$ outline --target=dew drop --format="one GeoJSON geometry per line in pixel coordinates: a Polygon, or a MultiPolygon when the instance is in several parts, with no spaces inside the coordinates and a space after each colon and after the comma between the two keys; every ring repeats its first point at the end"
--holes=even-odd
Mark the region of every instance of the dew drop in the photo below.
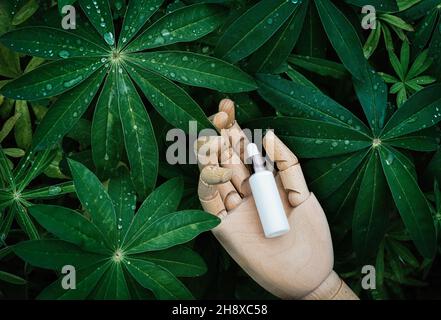
{"type": "Polygon", "coordinates": [[[58,195],[62,191],[61,187],[57,186],[50,186],[48,190],[48,194],[51,195],[58,195]]]}
{"type": "Polygon", "coordinates": [[[70,54],[67,50],[63,50],[59,51],[58,55],[62,58],[64,59],[69,58],[70,54]]]}
{"type": "Polygon", "coordinates": [[[71,80],[64,82],[63,85],[64,87],[69,88],[79,83],[83,78],[81,75],[71,80]]]}
{"type": "Polygon", "coordinates": [[[114,36],[113,33],[109,32],[108,32],[103,35],[104,39],[108,45],[113,46],[115,42],[114,36]]]}

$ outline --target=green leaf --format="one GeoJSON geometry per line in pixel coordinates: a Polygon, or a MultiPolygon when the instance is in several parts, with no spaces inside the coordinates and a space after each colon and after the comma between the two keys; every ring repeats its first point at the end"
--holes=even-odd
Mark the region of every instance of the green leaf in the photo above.
{"type": "Polygon", "coordinates": [[[88,251],[106,255],[109,251],[106,247],[104,237],[97,227],[84,217],[77,212],[67,208],[57,206],[43,205],[35,205],[29,208],[30,213],[44,228],[59,238],[76,245],[88,251]]]}
{"type": "Polygon", "coordinates": [[[342,62],[352,75],[359,80],[363,80],[364,69],[367,62],[364,56],[361,43],[353,26],[347,19],[343,13],[329,0],[316,0],[315,3],[325,30],[332,45],[336,51],[342,62]]]}
{"type": "Polygon", "coordinates": [[[82,9],[85,13],[92,24],[98,32],[99,34],[103,36],[105,40],[108,45],[113,46],[115,42],[115,34],[113,22],[113,18],[112,14],[108,0],[95,0],[91,2],[90,0],[78,0],[79,3],[82,9]]]}
{"type": "MultiPolygon", "coordinates": [[[[350,229],[354,212],[355,202],[359,192],[361,181],[363,177],[368,159],[366,156],[362,163],[342,185],[332,194],[324,200],[324,205],[329,211],[329,219],[331,223],[341,222],[345,228],[350,229]]],[[[344,232],[341,236],[341,238],[345,236],[344,232]]]]}
{"type": "Polygon", "coordinates": [[[430,66],[432,63],[432,59],[428,56],[430,51],[426,50],[417,56],[409,71],[407,75],[407,79],[412,79],[426,71],[430,66]]]}
{"type": "Polygon", "coordinates": [[[388,23],[392,26],[394,26],[398,28],[406,31],[410,31],[410,32],[414,31],[413,27],[402,19],[396,16],[395,16],[388,14],[381,14],[379,18],[380,19],[388,23]]]}
{"type": "Polygon", "coordinates": [[[432,126],[431,128],[403,136],[398,137],[390,139],[383,140],[383,142],[396,147],[411,150],[423,152],[432,152],[438,150],[439,144],[440,134],[438,128],[432,126]]]}
{"type": "Polygon", "coordinates": [[[378,134],[383,127],[386,116],[388,94],[386,85],[381,76],[367,64],[364,73],[363,82],[355,78],[353,80],[355,90],[362,107],[370,126],[373,130],[374,134],[378,134]]]}
{"type": "Polygon", "coordinates": [[[380,41],[382,28],[381,27],[380,21],[376,21],[376,28],[370,32],[369,36],[363,47],[363,50],[365,58],[368,59],[370,58],[377,48],[380,41]]]}
{"type": "Polygon", "coordinates": [[[338,125],[322,121],[303,118],[291,117],[276,117],[272,118],[263,118],[247,123],[250,128],[277,128],[276,134],[292,149],[294,153],[300,157],[311,158],[318,158],[332,156],[349,153],[367,148],[372,145],[372,141],[363,134],[355,130],[338,125]]]}
{"type": "Polygon", "coordinates": [[[188,132],[189,128],[189,121],[196,121],[199,130],[206,128],[211,128],[212,126],[205,114],[196,102],[181,88],[165,78],[155,73],[135,66],[129,69],[130,75],[141,89],[146,97],[165,120],[176,127],[188,132]]]}
{"type": "Polygon", "coordinates": [[[207,267],[203,259],[195,252],[189,248],[183,245],[177,246],[164,250],[144,253],[142,254],[136,255],[136,258],[152,262],[166,269],[172,273],[177,277],[193,277],[203,275],[207,271],[207,267]]]}
{"type": "Polygon", "coordinates": [[[326,57],[327,45],[327,41],[326,34],[321,23],[316,7],[312,1],[308,1],[308,8],[307,12],[300,37],[296,46],[296,52],[304,56],[308,56],[324,58],[326,57]]]}
{"type": "Polygon", "coordinates": [[[412,38],[412,49],[416,49],[416,53],[420,53],[426,46],[429,42],[431,38],[432,33],[436,25],[438,14],[437,10],[433,10],[423,18],[416,28],[416,30],[412,38]]]}
{"type": "Polygon", "coordinates": [[[16,53],[10,50],[1,44],[0,45],[0,75],[6,77],[11,78],[15,78],[21,75],[21,71],[19,55],[16,53]]]}
{"type": "Polygon", "coordinates": [[[97,101],[93,117],[91,132],[91,141],[93,161],[97,170],[98,176],[103,177],[109,177],[113,172],[117,166],[120,160],[124,144],[123,139],[122,127],[119,112],[117,101],[118,97],[116,75],[114,72],[110,72],[105,82],[102,90],[97,101]]]}
{"type": "Polygon", "coordinates": [[[255,90],[257,87],[253,79],[237,67],[218,59],[210,57],[205,55],[182,51],[161,51],[157,52],[151,52],[132,55],[134,63],[142,68],[151,70],[163,75],[169,79],[190,85],[207,88],[223,92],[234,93],[255,90]]]}
{"type": "Polygon", "coordinates": [[[6,156],[3,148],[0,144],[0,178],[5,184],[5,185],[9,186],[9,185],[15,188],[15,181],[10,167],[6,156]]]}
{"type": "Polygon", "coordinates": [[[146,251],[153,251],[165,249],[180,244],[187,242],[194,238],[201,233],[209,230],[217,226],[220,222],[219,218],[206,212],[195,210],[186,210],[182,211],[171,213],[152,223],[137,240],[132,242],[126,252],[133,253],[138,253],[146,251]]]}
{"type": "Polygon", "coordinates": [[[158,20],[147,29],[127,46],[124,52],[132,52],[159,47],[181,42],[189,42],[200,38],[210,33],[219,27],[223,21],[225,10],[218,6],[207,4],[196,4],[181,8],[170,13],[158,20]]]}
{"type": "Polygon", "coordinates": [[[362,150],[349,155],[319,159],[314,159],[306,163],[305,170],[308,172],[309,186],[320,199],[328,197],[337,190],[340,186],[344,184],[345,182],[360,165],[368,153],[368,150],[362,150]]]}
{"type": "Polygon", "coordinates": [[[16,143],[19,148],[26,150],[31,146],[32,140],[32,124],[28,106],[26,101],[18,100],[15,105],[15,113],[20,115],[15,124],[14,130],[15,138],[16,143]]]}
{"type": "Polygon", "coordinates": [[[347,74],[346,70],[343,65],[329,60],[307,56],[295,55],[291,55],[287,61],[291,64],[297,66],[305,70],[324,76],[331,77],[336,79],[340,79],[345,78],[347,74]]]}
{"type": "Polygon", "coordinates": [[[136,195],[133,184],[128,171],[125,167],[122,166],[117,169],[115,176],[110,179],[108,190],[109,195],[113,202],[115,208],[117,223],[117,231],[119,242],[122,242],[125,235],[133,219],[136,206],[136,195]]]}
{"type": "Polygon", "coordinates": [[[386,24],[382,24],[381,27],[383,34],[385,45],[388,52],[394,51],[394,48],[392,36],[390,31],[386,24]]]}
{"type": "Polygon", "coordinates": [[[48,59],[63,59],[77,57],[94,57],[108,55],[108,50],[105,49],[85,38],[72,32],[50,27],[42,26],[33,26],[13,30],[0,36],[0,42],[9,48],[15,51],[32,56],[40,57],[48,59]]]}
{"type": "MultiPolygon", "coordinates": [[[[370,0],[369,5],[371,5],[375,7],[379,12],[397,12],[399,9],[396,0],[370,0]]],[[[362,7],[366,5],[367,4],[365,0],[345,0],[345,2],[354,5],[358,7],[362,7]]]]}
{"type": "Polygon", "coordinates": [[[276,76],[266,75],[259,75],[258,79],[259,88],[258,93],[278,111],[286,115],[296,117],[304,117],[313,120],[318,120],[334,124],[342,127],[355,129],[355,130],[369,134],[369,130],[362,121],[345,108],[319,91],[308,86],[299,85],[289,81],[280,78],[276,76]]]}
{"type": "Polygon", "coordinates": [[[410,46],[408,42],[406,41],[404,41],[401,48],[400,57],[401,65],[404,73],[407,74],[409,66],[410,54],[410,46]]]}
{"type": "Polygon", "coordinates": [[[389,52],[389,58],[392,66],[394,70],[398,76],[401,81],[404,81],[405,77],[404,71],[398,58],[395,53],[396,52],[390,51],[389,52]]]}
{"type": "Polygon", "coordinates": [[[20,277],[10,273],[3,271],[0,270],[0,283],[1,281],[6,282],[12,284],[19,285],[23,285],[27,283],[28,282],[24,279],[20,277]]]}
{"type": "Polygon", "coordinates": [[[41,152],[35,153],[28,152],[30,153],[23,159],[22,159],[16,168],[19,171],[14,171],[15,179],[17,183],[18,189],[21,192],[28,186],[30,182],[43,172],[49,165],[52,161],[56,154],[56,152],[50,149],[46,149],[41,152]]]}
{"type": "Polygon", "coordinates": [[[40,238],[39,234],[33,222],[29,216],[28,213],[23,205],[19,203],[15,202],[14,204],[16,212],[16,220],[20,227],[26,234],[31,240],[36,240],[40,238]]]}
{"type": "Polygon", "coordinates": [[[68,162],[75,186],[75,189],[79,199],[83,206],[90,214],[92,223],[105,235],[107,240],[111,243],[116,243],[116,213],[112,201],[109,196],[104,187],[97,177],[82,164],[68,158],[68,162]]]}
{"type": "Polygon", "coordinates": [[[30,0],[22,6],[14,15],[11,23],[15,26],[19,25],[23,23],[27,20],[37,11],[39,7],[39,3],[35,0],[30,0]]]}
{"type": "Polygon", "coordinates": [[[74,58],[56,61],[41,66],[8,83],[1,88],[1,92],[4,96],[18,100],[39,100],[58,95],[71,89],[90,77],[103,63],[95,58],[74,58]]]}
{"type": "Polygon", "coordinates": [[[395,203],[406,227],[419,252],[425,257],[432,258],[435,252],[436,246],[436,237],[434,224],[427,201],[419,187],[415,178],[400,153],[391,148],[381,147],[380,153],[383,169],[395,203]]]}
{"type": "Polygon", "coordinates": [[[305,86],[308,86],[319,91],[320,91],[318,87],[304,76],[299,72],[293,68],[289,66],[287,71],[286,72],[287,76],[295,83],[305,86]]]}
{"type": "Polygon", "coordinates": [[[98,89],[105,75],[106,69],[101,68],[88,79],[72,90],[62,95],[58,99],[50,108],[36,130],[33,140],[33,147],[37,150],[49,147],[59,142],[63,136],[69,132],[87,109],[98,89]]]}
{"type": "Polygon", "coordinates": [[[4,149],[5,154],[10,157],[16,158],[20,158],[24,156],[25,155],[25,151],[19,148],[8,148],[4,149]]]}
{"type": "Polygon", "coordinates": [[[377,251],[381,241],[383,239],[389,219],[388,214],[388,202],[387,183],[381,165],[380,158],[378,152],[373,151],[367,164],[360,187],[360,190],[357,197],[354,210],[354,215],[352,223],[352,237],[354,250],[358,259],[363,262],[374,256],[377,251]]]}
{"type": "Polygon", "coordinates": [[[129,228],[124,244],[133,242],[145,232],[146,228],[150,226],[154,222],[168,214],[176,210],[182,197],[184,186],[182,177],[176,177],[164,183],[153,191],[142,204],[129,228]]]}
{"type": "Polygon", "coordinates": [[[296,44],[299,38],[305,18],[308,7],[308,3],[302,3],[285,23],[269,40],[252,55],[249,62],[248,61],[247,69],[255,72],[270,73],[274,71],[284,63],[296,44]]]}
{"type": "Polygon", "coordinates": [[[44,289],[36,299],[43,300],[77,300],[86,299],[102,277],[108,270],[111,265],[111,262],[100,262],[91,266],[76,271],[76,289],[64,289],[61,284],[61,278],[56,281],[44,289]]]}
{"type": "Polygon", "coordinates": [[[140,284],[144,287],[152,291],[158,299],[191,299],[192,295],[188,290],[173,274],[153,263],[142,260],[130,258],[126,263],[126,267],[130,273],[136,280],[140,284]]]}
{"type": "Polygon", "coordinates": [[[130,41],[160,7],[164,0],[131,0],[128,4],[127,9],[125,14],[123,26],[121,28],[121,33],[119,36],[119,47],[123,47],[130,42],[130,41]]]}
{"type": "Polygon", "coordinates": [[[389,241],[390,247],[402,262],[415,268],[419,268],[420,264],[417,259],[413,254],[406,246],[395,240],[391,239],[389,241]]]}
{"type": "Polygon", "coordinates": [[[282,26],[300,4],[296,2],[283,0],[263,0],[252,7],[231,24],[225,31],[219,40],[215,51],[217,56],[231,62],[236,62],[248,56],[255,51],[271,38],[276,31],[282,26]]]}
{"type": "MultiPolygon", "coordinates": [[[[116,85],[118,96],[117,103],[122,124],[125,146],[130,165],[132,178],[135,188],[140,198],[144,198],[153,189],[156,182],[158,167],[158,152],[156,140],[151,122],[148,114],[131,80],[125,71],[120,68],[116,77],[116,85]]],[[[117,72],[114,68],[111,72],[117,72]]]]}
{"type": "Polygon", "coordinates": [[[106,259],[108,257],[105,256],[89,253],[76,246],[64,241],[50,239],[52,240],[38,240],[22,241],[12,247],[15,254],[25,261],[36,267],[54,270],[60,272],[63,266],[68,265],[75,266],[76,269],[87,267],[98,262],[106,259]]]}
{"type": "Polygon", "coordinates": [[[28,200],[40,199],[57,197],[64,194],[76,192],[74,187],[73,182],[69,181],[70,182],[66,182],[36,189],[28,190],[21,193],[23,199],[28,200]]]}
{"type": "Polygon", "coordinates": [[[424,89],[415,94],[400,107],[393,115],[383,130],[382,139],[386,139],[398,137],[427,128],[435,125],[441,121],[441,85],[435,84],[424,89]]]}
{"type": "Polygon", "coordinates": [[[95,291],[92,295],[94,299],[113,300],[126,300],[130,299],[130,295],[128,285],[126,281],[123,269],[121,263],[113,263],[110,267],[108,271],[104,274],[97,286],[96,293],[95,291]]]}
{"type": "Polygon", "coordinates": [[[0,142],[1,142],[7,137],[14,127],[19,118],[20,118],[21,114],[16,113],[4,122],[1,130],[0,131],[0,142]]]}

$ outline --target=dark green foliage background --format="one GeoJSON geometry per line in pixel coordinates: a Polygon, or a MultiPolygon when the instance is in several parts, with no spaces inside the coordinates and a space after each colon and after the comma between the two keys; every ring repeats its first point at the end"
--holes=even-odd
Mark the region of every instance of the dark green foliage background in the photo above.
{"type": "MultiPolygon", "coordinates": [[[[363,299],[440,298],[441,276],[440,268],[441,192],[437,180],[441,182],[440,120],[441,116],[441,0],[334,1],[328,0],[179,0],[175,1],[75,0],[68,1],[6,0],[0,4],[0,130],[1,153],[0,232],[4,234],[0,246],[0,294],[4,298],[34,298],[56,278],[56,274],[14,254],[14,245],[20,248],[27,239],[49,238],[49,228],[28,209],[34,204],[57,205],[84,212],[91,209],[77,200],[67,159],[76,160],[93,172],[107,186],[124,171],[124,181],[131,181],[136,192],[138,208],[151,191],[173,178],[182,177],[184,182],[183,197],[176,210],[198,210],[197,188],[198,170],[195,165],[169,165],[165,160],[167,130],[176,127],[188,130],[187,121],[196,120],[199,129],[211,126],[207,117],[216,112],[219,100],[227,96],[236,102],[238,119],[243,127],[272,128],[300,158],[311,189],[318,197],[325,209],[333,236],[336,270],[363,299]],[[72,3],[78,12],[77,31],[65,31],[60,28],[60,8],[72,3]],[[377,274],[377,290],[361,290],[361,267],[366,264],[375,265],[377,274]],[[377,8],[377,29],[363,30],[361,8],[366,2],[377,8]],[[11,200],[7,167],[20,168],[23,163],[26,169],[13,171],[24,200],[11,200]]],[[[208,232],[184,245],[197,251],[207,263],[207,273],[196,278],[197,272],[177,275],[196,298],[273,299],[271,295],[260,288],[237,266],[208,232]]]]}

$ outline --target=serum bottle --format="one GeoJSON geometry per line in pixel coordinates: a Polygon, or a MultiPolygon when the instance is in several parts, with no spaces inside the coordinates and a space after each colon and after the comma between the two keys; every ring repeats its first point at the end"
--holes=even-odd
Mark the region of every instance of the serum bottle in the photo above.
{"type": "Polygon", "coordinates": [[[249,179],[251,189],[259,216],[264,232],[266,238],[274,238],[282,235],[288,232],[290,228],[286,214],[284,210],[273,173],[265,168],[265,161],[255,144],[251,143],[247,145],[247,154],[250,159],[251,157],[255,173],[249,179]]]}

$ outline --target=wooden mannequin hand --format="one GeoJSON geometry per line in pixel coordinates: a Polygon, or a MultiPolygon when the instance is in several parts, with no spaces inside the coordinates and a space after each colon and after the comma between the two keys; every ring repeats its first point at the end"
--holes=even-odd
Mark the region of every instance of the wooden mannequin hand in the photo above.
{"type": "Polygon", "coordinates": [[[326,217],[317,199],[308,189],[297,158],[272,132],[268,132],[264,138],[263,143],[267,156],[277,165],[276,181],[290,226],[290,232],[272,239],[265,238],[248,181],[251,172],[244,163],[244,146],[249,142],[236,122],[234,114],[234,104],[230,99],[221,100],[219,113],[210,118],[222,136],[199,138],[196,148],[201,172],[199,184],[199,198],[205,210],[220,217],[223,221],[212,232],[231,256],[253,279],[268,291],[277,296],[284,299],[358,299],[355,295],[333,270],[333,251],[331,237],[326,217]]]}

